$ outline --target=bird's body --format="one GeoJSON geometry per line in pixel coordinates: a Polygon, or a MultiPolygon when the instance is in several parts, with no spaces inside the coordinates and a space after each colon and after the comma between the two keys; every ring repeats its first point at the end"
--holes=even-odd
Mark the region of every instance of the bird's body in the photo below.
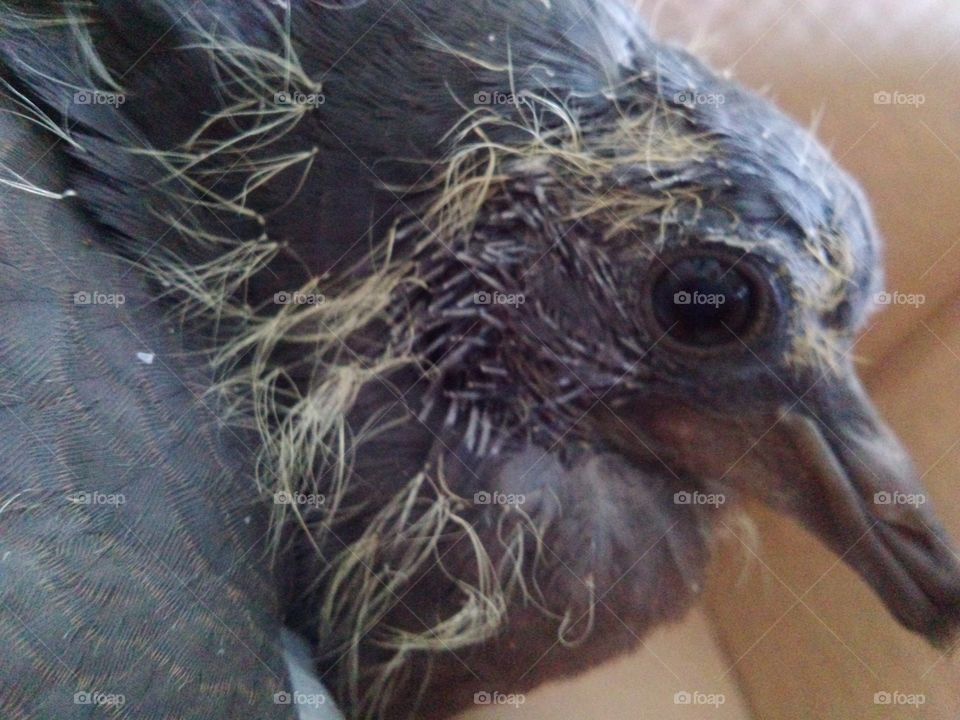
{"type": "MultiPolygon", "coordinates": [[[[51,342],[65,359],[40,372],[20,352],[0,356],[39,412],[56,381],[68,392],[88,377],[108,397],[84,401],[90,428],[106,427],[136,401],[106,390],[110,377],[150,398],[148,405],[176,415],[175,399],[108,362],[69,351],[80,341],[157,356],[175,377],[197,373],[197,391],[220,415],[123,426],[168,443],[150,457],[196,468],[156,482],[165,503],[122,508],[68,507],[110,536],[103,547],[24,534],[24,547],[44,548],[32,578],[0,588],[5,603],[47,604],[62,593],[61,548],[109,555],[129,539],[171,554],[137,558],[171,570],[154,594],[121,604],[124,631],[111,636],[106,619],[70,620],[92,604],[139,596],[143,571],[102,578],[93,566],[74,581],[92,590],[72,596],[46,634],[32,630],[25,607],[0,630],[28,650],[23,663],[0,672],[1,690],[78,632],[105,658],[152,613],[169,626],[169,653],[143,646],[145,662],[122,671],[67,658],[0,701],[11,717],[25,717],[53,682],[136,685],[132,677],[171,676],[179,690],[156,699],[132,688],[120,717],[259,717],[285,680],[277,661],[280,619],[309,640],[318,672],[351,717],[445,717],[482,692],[519,692],[625,652],[651,627],[681,617],[700,593],[720,504],[683,500],[752,493],[797,514],[866,575],[904,623],[942,642],[956,627],[959,572],[928,537],[921,560],[880,531],[856,551],[871,512],[866,491],[911,482],[900,447],[863,456],[884,430],[863,397],[846,356],[877,281],[876,242],[861,193],[808,135],[764,101],[715,76],[685,52],[654,42],[628,5],[580,0],[399,3],[265,3],[103,2],[10,5],[0,39],[9,137],[56,140],[55,155],[4,160],[25,205],[55,204],[70,229],[53,245],[41,235],[24,261],[6,231],[0,263],[17,280],[53,272],[62,280],[43,302],[61,308],[66,292],[130,293],[140,314],[113,320],[130,333],[177,313],[178,337],[103,340],[73,305],[42,322],[73,329],[51,342]],[[215,638],[227,632],[258,664],[207,678],[193,652],[211,641],[177,621],[184,608],[197,608],[215,638]],[[196,570],[201,581],[227,583],[218,597],[249,608],[249,619],[207,607],[181,575],[207,546],[234,560],[196,570]],[[55,266],[90,234],[82,272],[72,279],[55,266]],[[230,708],[192,710],[193,699],[212,685],[230,708]],[[679,298],[720,297],[707,311],[679,298]],[[269,554],[257,545],[271,513],[269,554]],[[178,422],[187,424],[192,442],[177,445],[178,422]]],[[[103,440],[43,415],[66,459],[52,495],[89,487],[103,440]]],[[[3,523],[38,483],[26,459],[2,479],[3,523]]],[[[889,534],[915,522],[888,512],[889,534]]],[[[27,331],[13,328],[4,347],[20,348],[27,331]]],[[[14,517],[43,535],[26,505],[14,517]]],[[[14,427],[10,449],[32,436],[14,427]]],[[[127,449],[139,440],[119,434],[115,444],[127,449]]],[[[46,340],[26,354],[46,357],[46,340]]],[[[25,302],[15,287],[6,302],[25,302]]]]}

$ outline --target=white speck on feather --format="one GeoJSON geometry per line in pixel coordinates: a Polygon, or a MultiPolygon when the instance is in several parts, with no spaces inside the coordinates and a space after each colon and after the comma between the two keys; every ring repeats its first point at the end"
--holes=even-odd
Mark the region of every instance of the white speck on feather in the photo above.
{"type": "Polygon", "coordinates": [[[137,352],[136,355],[137,359],[142,363],[148,365],[152,365],[154,361],[155,357],[155,353],[141,352],[137,352]]]}
{"type": "Polygon", "coordinates": [[[249,516],[247,516],[243,518],[244,525],[245,524],[249,525],[251,522],[251,517],[249,516]]]}

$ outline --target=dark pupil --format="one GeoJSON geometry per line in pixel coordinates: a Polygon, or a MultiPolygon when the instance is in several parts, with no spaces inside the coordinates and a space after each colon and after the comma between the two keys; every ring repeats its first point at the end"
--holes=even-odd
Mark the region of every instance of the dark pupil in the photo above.
{"type": "Polygon", "coordinates": [[[734,267],[713,257],[689,257],[678,261],[662,274],[654,286],[653,306],[655,315],[662,328],[675,339],[694,346],[710,346],[737,342],[736,336],[746,333],[754,318],[754,291],[747,279],[734,267]]]}

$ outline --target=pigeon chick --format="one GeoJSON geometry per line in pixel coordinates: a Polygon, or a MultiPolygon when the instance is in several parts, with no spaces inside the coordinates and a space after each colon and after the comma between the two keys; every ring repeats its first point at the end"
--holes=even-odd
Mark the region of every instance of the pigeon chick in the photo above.
{"type": "Polygon", "coordinates": [[[90,3],[10,3],[2,49],[8,82],[23,111],[65,133],[70,198],[102,230],[102,246],[132,261],[182,319],[183,337],[205,349],[227,422],[256,435],[256,462],[232,487],[273,512],[271,562],[283,621],[307,639],[316,668],[350,718],[447,717],[484,693],[519,693],[629,651],[648,630],[683,617],[702,590],[717,525],[742,496],[756,497],[801,521],[863,576],[901,624],[945,647],[960,627],[960,566],[929,506],[914,470],[904,450],[875,412],[856,376],[851,351],[880,284],[878,239],[862,192],[807,133],[761,98],[714,74],[686,52],[653,39],[630,4],[616,0],[497,0],[390,2],[103,0],[90,3]]]}

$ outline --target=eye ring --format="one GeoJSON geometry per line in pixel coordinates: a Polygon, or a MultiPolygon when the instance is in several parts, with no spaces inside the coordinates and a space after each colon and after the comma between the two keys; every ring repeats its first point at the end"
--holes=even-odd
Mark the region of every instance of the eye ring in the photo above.
{"type": "Polygon", "coordinates": [[[662,343],[680,351],[700,355],[728,354],[755,346],[768,333],[773,320],[771,312],[775,294],[769,280],[770,271],[765,272],[760,258],[740,249],[715,243],[689,246],[659,256],[653,260],[642,286],[642,304],[646,322],[662,343]]]}

